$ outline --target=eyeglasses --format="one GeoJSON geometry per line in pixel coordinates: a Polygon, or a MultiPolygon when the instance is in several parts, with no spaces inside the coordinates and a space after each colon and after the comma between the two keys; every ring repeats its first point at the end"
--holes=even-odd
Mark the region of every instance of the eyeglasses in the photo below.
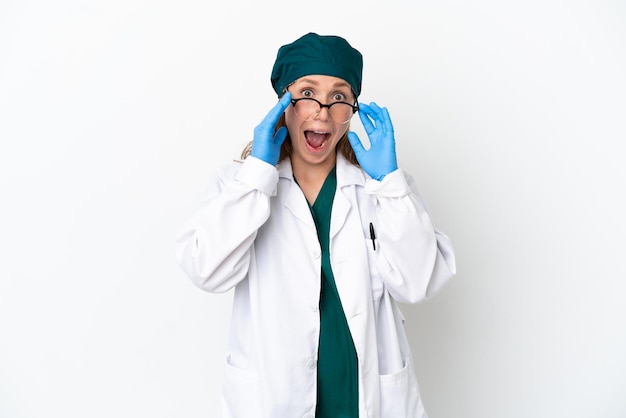
{"type": "Polygon", "coordinates": [[[339,101],[328,104],[324,104],[313,98],[304,97],[304,98],[291,99],[291,103],[294,107],[295,113],[299,118],[307,121],[315,118],[322,108],[327,108],[331,118],[335,123],[344,124],[348,122],[356,111],[358,111],[358,105],[352,105],[346,102],[339,101]]]}

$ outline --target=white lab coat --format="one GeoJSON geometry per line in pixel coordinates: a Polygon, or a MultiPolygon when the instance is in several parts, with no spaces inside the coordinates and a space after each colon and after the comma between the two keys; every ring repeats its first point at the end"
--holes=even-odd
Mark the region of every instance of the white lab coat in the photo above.
{"type": "MultiPolygon", "coordinates": [[[[221,402],[221,416],[225,418],[279,418],[314,417],[316,401],[316,363],[320,322],[318,309],[321,278],[321,250],[312,216],[305,197],[293,178],[291,164],[288,159],[278,164],[278,169],[254,157],[249,157],[243,162],[232,162],[218,171],[200,208],[177,237],[176,254],[181,267],[197,286],[209,292],[223,292],[235,288],[221,402]]],[[[390,173],[379,183],[339,155],[337,161],[337,189],[333,203],[330,232],[330,257],[336,284],[358,357],[359,416],[365,418],[426,418],[420,395],[401,313],[395,301],[413,303],[422,300],[437,290],[456,271],[454,253],[448,237],[433,228],[430,217],[413,187],[412,179],[399,170],[390,173]],[[369,229],[370,222],[374,225],[376,238],[374,251],[369,229]]]]}

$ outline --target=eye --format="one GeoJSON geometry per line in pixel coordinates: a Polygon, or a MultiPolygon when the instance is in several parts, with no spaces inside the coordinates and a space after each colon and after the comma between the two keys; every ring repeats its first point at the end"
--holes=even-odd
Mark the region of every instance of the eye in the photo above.
{"type": "Polygon", "coordinates": [[[335,93],[333,96],[333,101],[346,101],[346,96],[342,93],[335,93]]]}
{"type": "Polygon", "coordinates": [[[312,90],[308,89],[303,89],[301,93],[303,97],[307,97],[308,98],[313,96],[313,94],[312,90]]]}

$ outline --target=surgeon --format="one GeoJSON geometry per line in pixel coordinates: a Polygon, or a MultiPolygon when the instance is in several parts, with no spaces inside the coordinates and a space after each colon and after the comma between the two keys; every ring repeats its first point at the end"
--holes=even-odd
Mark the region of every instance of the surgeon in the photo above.
{"type": "Polygon", "coordinates": [[[309,33],[279,48],[271,74],[271,84],[279,100],[254,131],[253,142],[244,150],[241,161],[230,162],[216,170],[203,202],[176,238],[176,255],[181,268],[197,286],[209,292],[221,293],[235,289],[223,379],[220,410],[222,418],[422,418],[426,416],[398,303],[418,303],[433,294],[455,273],[455,257],[449,238],[435,228],[410,175],[398,167],[393,126],[387,109],[375,103],[359,103],[363,65],[362,54],[341,37],[309,33]],[[350,121],[357,113],[371,144],[367,148],[350,128],[350,121]]]}

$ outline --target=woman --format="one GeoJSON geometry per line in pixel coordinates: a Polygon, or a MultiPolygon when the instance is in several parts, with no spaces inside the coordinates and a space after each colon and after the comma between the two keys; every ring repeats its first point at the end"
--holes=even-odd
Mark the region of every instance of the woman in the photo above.
{"type": "Polygon", "coordinates": [[[362,56],[344,38],[310,33],[280,48],[271,75],[272,86],[280,99],[255,131],[251,146],[243,153],[244,160],[226,165],[217,171],[203,204],[177,238],[176,254],[183,271],[201,288],[213,293],[235,289],[221,406],[222,417],[333,417],[360,417],[379,418],[425,417],[401,314],[395,302],[415,303],[434,293],[455,271],[454,253],[447,237],[436,230],[409,177],[397,167],[394,133],[388,111],[374,104],[356,104],[361,90],[362,56]],[[349,130],[349,120],[357,110],[372,145],[366,150],[357,135],[349,130]]]}

